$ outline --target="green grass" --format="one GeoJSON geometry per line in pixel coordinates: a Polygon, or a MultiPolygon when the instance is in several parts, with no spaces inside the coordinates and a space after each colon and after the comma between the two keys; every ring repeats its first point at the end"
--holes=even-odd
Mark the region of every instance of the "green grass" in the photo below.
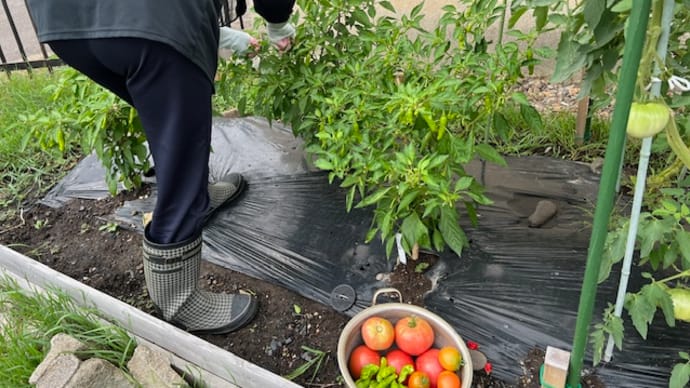
{"type": "Polygon", "coordinates": [[[82,359],[96,357],[109,361],[127,373],[126,363],[132,356],[136,343],[124,330],[116,326],[104,323],[99,318],[97,312],[77,307],[68,296],[56,290],[49,290],[44,293],[23,291],[14,280],[6,277],[0,279],[0,311],[6,323],[0,327],[0,380],[4,386],[21,387],[29,387],[28,380],[31,374],[48,352],[51,338],[58,333],[68,334],[88,345],[87,349],[76,354],[82,359]]]}
{"type": "MultiPolygon", "coordinates": [[[[491,141],[498,151],[505,155],[521,156],[534,155],[542,155],[560,159],[572,160],[588,163],[595,159],[604,157],[608,141],[610,121],[597,117],[593,118],[590,127],[591,134],[589,139],[585,140],[582,144],[577,144],[575,140],[576,116],[574,112],[560,112],[542,113],[542,126],[530,125],[522,118],[518,109],[509,107],[502,112],[511,126],[511,130],[503,139],[495,139],[491,141]]],[[[629,166],[636,166],[639,157],[640,141],[626,141],[624,165],[629,166]]],[[[652,163],[664,165],[666,160],[657,160],[652,163]]]]}
{"type": "Polygon", "coordinates": [[[37,111],[49,105],[51,92],[45,88],[56,83],[57,76],[45,70],[34,70],[32,77],[23,72],[13,72],[11,77],[0,77],[0,87],[3,91],[0,96],[0,220],[20,206],[24,200],[42,194],[67,172],[66,165],[73,162],[75,158],[69,151],[64,155],[56,151],[44,151],[34,142],[30,142],[22,149],[22,141],[25,135],[21,125],[21,117],[37,111]]]}

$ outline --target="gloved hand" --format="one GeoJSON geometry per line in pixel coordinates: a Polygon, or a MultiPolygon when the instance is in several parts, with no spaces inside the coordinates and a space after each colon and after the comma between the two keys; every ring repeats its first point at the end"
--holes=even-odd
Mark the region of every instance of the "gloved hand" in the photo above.
{"type": "Polygon", "coordinates": [[[276,23],[272,23],[268,22],[267,25],[268,36],[270,41],[279,51],[283,52],[289,50],[292,44],[292,41],[295,36],[296,31],[294,27],[290,22],[276,23]]]}
{"type": "Polygon", "coordinates": [[[219,49],[227,49],[232,50],[234,54],[241,55],[254,55],[259,48],[259,42],[254,37],[243,31],[237,30],[224,26],[220,28],[219,49]],[[251,46],[252,50],[249,50],[251,46]]]}

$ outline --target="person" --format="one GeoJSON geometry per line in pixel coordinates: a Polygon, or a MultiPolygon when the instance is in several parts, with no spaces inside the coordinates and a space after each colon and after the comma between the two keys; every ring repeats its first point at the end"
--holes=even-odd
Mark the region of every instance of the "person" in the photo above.
{"type": "MultiPolygon", "coordinates": [[[[211,97],[214,92],[214,78],[218,63],[220,0],[27,0],[28,9],[34,21],[40,42],[45,43],[66,63],[114,93],[137,109],[149,144],[155,166],[158,195],[151,222],[145,227],[143,242],[144,271],[148,292],[161,316],[173,324],[190,332],[220,334],[236,330],[250,323],[258,309],[258,301],[252,295],[213,293],[199,288],[202,230],[205,221],[217,210],[237,197],[247,184],[241,174],[233,173],[218,181],[209,183],[209,165],[212,119],[211,97]]],[[[287,48],[296,31],[289,21],[296,0],[254,0],[255,11],[266,21],[268,37],[280,50],[287,48]]],[[[239,51],[247,50],[255,42],[247,34],[231,33],[233,43],[224,42],[239,51]]]]}

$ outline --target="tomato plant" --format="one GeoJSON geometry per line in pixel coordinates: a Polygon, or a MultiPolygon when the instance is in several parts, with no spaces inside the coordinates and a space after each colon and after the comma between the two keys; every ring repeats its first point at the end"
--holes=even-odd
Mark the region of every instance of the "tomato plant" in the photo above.
{"type": "Polygon", "coordinates": [[[415,370],[423,372],[429,376],[430,383],[432,388],[436,387],[438,378],[440,374],[444,369],[439,362],[439,349],[432,348],[417,357],[415,361],[415,370]]]}
{"type": "Polygon", "coordinates": [[[368,365],[372,364],[379,365],[380,361],[380,355],[375,351],[369,348],[365,345],[360,345],[353,350],[350,356],[348,366],[351,374],[354,379],[358,379],[361,375],[363,368],[368,365]]]}
{"type": "Polygon", "coordinates": [[[386,357],[388,361],[388,365],[392,366],[396,368],[396,373],[400,374],[400,372],[405,365],[410,365],[414,366],[414,361],[411,356],[403,351],[398,349],[394,349],[387,353],[386,357]]]}
{"type": "Polygon", "coordinates": [[[439,352],[438,357],[439,362],[445,370],[452,371],[457,371],[462,364],[462,356],[457,348],[449,346],[446,346],[441,348],[439,352]]]}
{"type": "Polygon", "coordinates": [[[418,371],[414,371],[410,376],[408,380],[408,388],[431,388],[431,383],[429,377],[424,372],[418,371]]]}
{"type": "Polygon", "coordinates": [[[394,341],[394,328],[391,322],[385,318],[373,316],[367,319],[363,324],[361,328],[361,336],[366,346],[373,350],[385,350],[391,347],[394,341]]]}
{"type": "Polygon", "coordinates": [[[437,380],[437,388],[460,388],[461,384],[461,380],[459,376],[454,372],[448,371],[447,370],[440,373],[437,380]]]}
{"type": "Polygon", "coordinates": [[[398,348],[412,356],[416,356],[421,354],[430,348],[433,344],[435,337],[433,329],[429,323],[424,319],[415,315],[411,315],[403,318],[398,321],[395,326],[395,342],[398,348]]]}

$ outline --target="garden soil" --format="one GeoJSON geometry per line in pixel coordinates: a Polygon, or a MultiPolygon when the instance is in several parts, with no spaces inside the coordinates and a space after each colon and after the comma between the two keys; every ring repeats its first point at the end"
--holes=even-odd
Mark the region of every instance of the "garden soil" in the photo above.
{"type": "MultiPolygon", "coordinates": [[[[102,200],[76,199],[59,208],[52,208],[37,204],[23,212],[21,222],[6,222],[0,226],[0,243],[28,256],[60,272],[155,316],[154,311],[145,287],[141,252],[142,237],[139,233],[119,228],[113,231],[108,216],[125,201],[148,195],[146,187],[136,192],[127,192],[102,200]]],[[[229,335],[202,335],[203,339],[278,375],[288,375],[312,357],[303,347],[326,352],[327,358],[318,371],[311,370],[293,380],[304,387],[342,387],[336,360],[336,349],[339,334],[349,318],[330,307],[303,297],[287,289],[208,263],[204,263],[200,280],[202,287],[218,292],[248,291],[257,295],[260,301],[259,314],[249,326],[229,335]]],[[[525,374],[516,381],[500,381],[483,371],[475,372],[474,387],[539,387],[538,371],[544,360],[544,349],[534,348],[519,361],[525,374]]],[[[429,279],[409,266],[398,266],[390,278],[391,286],[398,288],[406,301],[423,306],[423,293],[431,287],[429,279]]],[[[603,386],[593,375],[583,379],[584,387],[599,387],[603,386]]],[[[426,260],[433,268],[433,256],[419,260],[426,260]]]]}

